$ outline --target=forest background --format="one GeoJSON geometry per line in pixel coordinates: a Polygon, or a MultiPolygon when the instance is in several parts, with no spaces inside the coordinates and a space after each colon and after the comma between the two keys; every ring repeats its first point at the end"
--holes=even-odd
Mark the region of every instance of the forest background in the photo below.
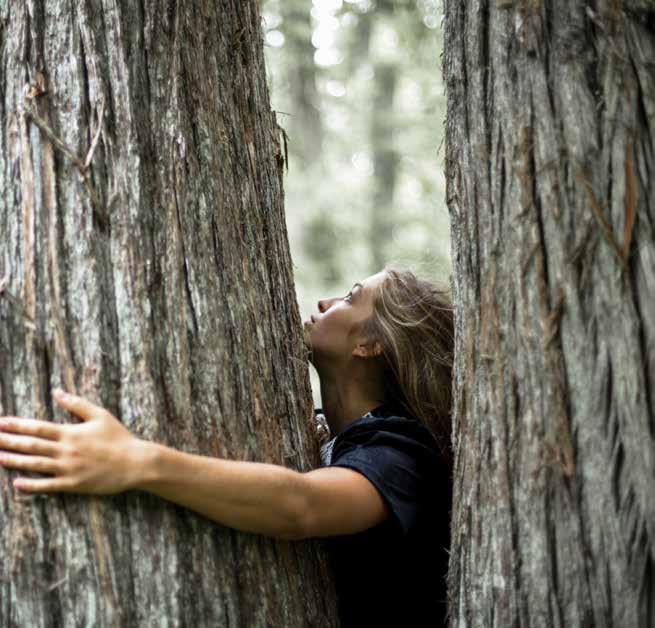
{"type": "MultiPolygon", "coordinates": [[[[352,283],[379,270],[388,261],[410,266],[426,276],[449,283],[451,270],[449,219],[445,196],[443,140],[446,98],[441,76],[441,8],[439,0],[265,0],[260,2],[268,83],[277,120],[287,135],[288,169],[285,173],[285,207],[298,303],[303,320],[316,311],[318,298],[347,292],[352,283]]],[[[320,404],[317,374],[311,371],[315,405],[320,404]]]]}

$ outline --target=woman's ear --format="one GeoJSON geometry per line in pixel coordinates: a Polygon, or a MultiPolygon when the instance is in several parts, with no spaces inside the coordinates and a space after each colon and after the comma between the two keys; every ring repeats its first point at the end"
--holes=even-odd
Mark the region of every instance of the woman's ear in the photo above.
{"type": "Polygon", "coordinates": [[[359,343],[353,350],[352,355],[367,358],[379,356],[382,352],[382,348],[379,342],[375,341],[374,343],[359,343]]]}

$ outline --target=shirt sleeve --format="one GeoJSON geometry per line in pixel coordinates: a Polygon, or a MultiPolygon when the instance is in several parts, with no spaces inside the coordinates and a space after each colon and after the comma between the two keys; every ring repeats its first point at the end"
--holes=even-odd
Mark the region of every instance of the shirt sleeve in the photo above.
{"type": "MultiPolygon", "coordinates": [[[[405,535],[414,528],[421,506],[421,494],[423,482],[419,461],[413,454],[412,440],[395,434],[378,432],[372,437],[358,443],[353,443],[340,447],[330,466],[350,468],[364,475],[376,488],[389,506],[397,528],[405,535]]],[[[414,444],[420,448],[419,443],[414,444]]]]}

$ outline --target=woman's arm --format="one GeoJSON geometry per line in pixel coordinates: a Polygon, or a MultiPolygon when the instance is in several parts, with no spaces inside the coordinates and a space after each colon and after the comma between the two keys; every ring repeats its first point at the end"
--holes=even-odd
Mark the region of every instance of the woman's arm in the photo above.
{"type": "Polygon", "coordinates": [[[69,492],[100,495],[113,494],[132,489],[141,489],[193,510],[221,524],[241,530],[289,540],[359,532],[380,522],[389,515],[388,508],[377,490],[364,476],[353,470],[331,467],[300,473],[282,466],[265,463],[228,460],[185,453],[159,444],[137,439],[111,413],[83,398],[58,391],[52,395],[59,405],[82,420],[80,424],[63,424],[18,417],[0,417],[0,466],[51,475],[37,478],[17,477],[13,483],[19,490],[29,492],[69,492]]]}
{"type": "Polygon", "coordinates": [[[360,473],[351,469],[327,466],[303,474],[274,464],[218,459],[184,453],[164,446],[141,441],[146,453],[142,456],[141,471],[134,487],[145,490],[191,509],[227,526],[289,540],[357,533],[381,522],[390,515],[389,507],[369,480],[360,473]]]}
{"type": "Polygon", "coordinates": [[[132,489],[144,490],[191,509],[219,523],[245,531],[260,533],[284,539],[300,538],[305,500],[301,473],[273,464],[227,460],[185,453],[166,446],[140,439],[127,430],[111,413],[79,396],[54,391],[53,397],[58,404],[83,422],[76,424],[63,424],[18,417],[0,417],[0,466],[47,474],[51,477],[19,477],[14,480],[14,487],[26,492],[69,492],[100,495],[113,494],[132,489]]]}

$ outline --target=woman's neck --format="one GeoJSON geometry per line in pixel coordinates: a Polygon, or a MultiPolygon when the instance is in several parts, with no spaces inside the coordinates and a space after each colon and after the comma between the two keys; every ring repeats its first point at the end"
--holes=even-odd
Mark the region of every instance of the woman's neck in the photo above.
{"type": "Polygon", "coordinates": [[[369,380],[361,381],[354,377],[332,378],[321,376],[320,381],[322,409],[333,437],[337,435],[351,423],[383,403],[382,388],[369,380]]]}

